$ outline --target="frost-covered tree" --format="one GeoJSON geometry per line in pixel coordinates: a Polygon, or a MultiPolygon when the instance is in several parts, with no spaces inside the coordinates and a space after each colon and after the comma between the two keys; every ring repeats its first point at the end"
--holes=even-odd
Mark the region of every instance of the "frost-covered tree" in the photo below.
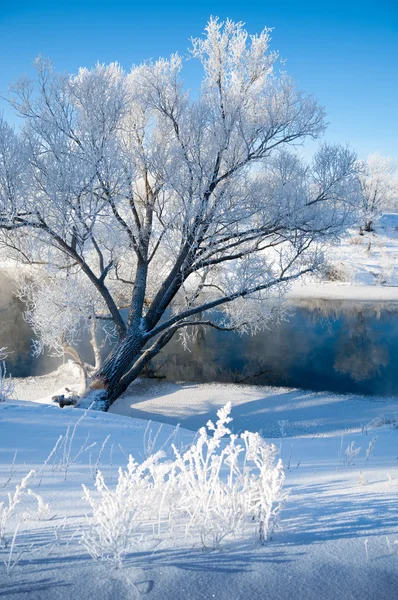
{"type": "Polygon", "coordinates": [[[26,307],[24,318],[31,327],[36,337],[33,341],[33,356],[40,356],[46,349],[54,356],[69,355],[80,369],[82,386],[84,392],[90,374],[102,365],[101,348],[108,338],[112,338],[113,328],[108,326],[106,320],[99,320],[99,313],[101,309],[101,304],[95,289],[79,270],[69,270],[63,276],[58,272],[55,277],[48,273],[43,278],[43,273],[34,269],[30,269],[29,277],[23,274],[17,278],[17,295],[26,307]],[[79,350],[80,343],[83,335],[89,335],[94,357],[94,365],[86,364],[79,350]]]}
{"type": "Polygon", "coordinates": [[[361,208],[364,231],[372,231],[372,225],[375,219],[383,211],[396,210],[398,206],[398,163],[394,158],[384,156],[378,153],[374,153],[369,155],[366,161],[361,163],[361,169],[362,171],[360,179],[362,192],[362,197],[361,208]]]}
{"type": "MultiPolygon", "coordinates": [[[[314,98],[297,90],[291,79],[277,68],[278,56],[269,50],[269,29],[250,37],[241,23],[211,19],[202,38],[193,40],[191,54],[203,67],[202,91],[195,97],[185,89],[181,75],[184,60],[177,55],[136,66],[127,75],[118,64],[99,65],[70,76],[58,74],[46,60],[37,59],[37,80],[20,79],[11,89],[10,102],[24,123],[17,133],[5,121],[0,121],[0,226],[8,255],[18,257],[43,273],[41,285],[60,280],[82,323],[92,319],[113,324],[119,340],[91,378],[81,405],[96,401],[98,407],[107,409],[177,332],[193,331],[200,327],[257,331],[275,316],[289,281],[322,268],[324,245],[338,239],[351,223],[359,198],[356,155],[347,148],[323,144],[308,166],[290,149],[308,138],[316,139],[325,131],[324,112],[314,98]],[[80,291],[83,278],[96,300],[88,303],[80,291]]],[[[65,321],[72,310],[67,304],[65,321]]],[[[48,292],[49,303],[55,296],[48,292]]]]}

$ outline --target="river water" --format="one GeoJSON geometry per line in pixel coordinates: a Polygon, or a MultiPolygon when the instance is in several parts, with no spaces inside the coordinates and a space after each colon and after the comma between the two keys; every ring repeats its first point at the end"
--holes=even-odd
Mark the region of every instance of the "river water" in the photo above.
{"type": "Polygon", "coordinates": [[[200,335],[188,352],[183,350],[180,344],[175,341],[171,343],[165,356],[157,359],[158,371],[170,379],[179,380],[237,382],[266,385],[289,386],[315,390],[328,390],[343,393],[351,392],[385,396],[398,394],[398,304],[384,303],[363,303],[332,300],[306,300],[292,305],[290,319],[278,325],[271,325],[270,330],[254,336],[208,330],[205,335],[200,335]]]}
{"type": "MultiPolygon", "coordinates": [[[[157,373],[170,379],[204,382],[238,382],[254,384],[299,387],[305,389],[360,393],[385,396],[398,394],[398,303],[368,303],[334,300],[305,299],[290,307],[290,320],[272,325],[270,330],[254,336],[211,330],[200,334],[187,351],[174,339],[154,363],[157,373]]],[[[9,371],[17,378],[48,373],[59,365],[62,359],[45,356],[33,358],[31,354],[31,342],[32,334],[22,315],[23,305],[12,295],[12,281],[2,274],[0,290],[0,347],[7,347],[9,354],[7,361],[9,371]]],[[[88,345],[84,344],[88,353],[88,345]]]]}

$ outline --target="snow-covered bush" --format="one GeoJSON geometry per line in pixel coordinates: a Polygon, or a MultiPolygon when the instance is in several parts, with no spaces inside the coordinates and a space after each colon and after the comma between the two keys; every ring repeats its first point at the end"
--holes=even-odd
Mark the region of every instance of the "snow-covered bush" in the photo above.
{"type": "Polygon", "coordinates": [[[140,532],[140,528],[146,515],[152,512],[153,500],[160,501],[160,489],[164,479],[159,480],[154,474],[159,465],[159,460],[164,457],[164,452],[159,452],[139,465],[130,455],[126,471],[119,469],[118,481],[114,490],[108,489],[101,471],[97,473],[95,485],[101,500],[96,500],[86,486],[83,486],[85,498],[92,510],[93,514],[88,529],[84,532],[81,541],[93,558],[110,562],[117,568],[121,567],[123,557],[132,547],[140,532]]]}
{"type": "Polygon", "coordinates": [[[232,420],[229,416],[232,404],[229,403],[217,412],[218,420],[215,425],[210,420],[207,425],[208,431],[201,427],[197,442],[182,456],[176,451],[176,462],[180,471],[179,484],[181,495],[181,508],[185,510],[189,518],[186,527],[187,534],[194,532],[198,534],[204,547],[217,548],[226,536],[244,534],[246,528],[254,522],[258,524],[259,537],[262,544],[271,537],[278,519],[284,496],[282,492],[284,481],[284,473],[281,459],[276,463],[277,447],[266,443],[258,433],[243,432],[240,436],[232,434],[227,425],[232,420]],[[229,436],[229,443],[222,444],[223,436],[229,436]]]}
{"type": "Polygon", "coordinates": [[[332,281],[330,282],[339,281],[347,281],[347,273],[342,265],[328,265],[324,273],[324,277],[326,281],[332,281]]]}
{"type": "Polygon", "coordinates": [[[159,535],[172,534],[174,538],[199,538],[203,547],[215,549],[219,547],[224,538],[242,536],[254,528],[262,544],[270,538],[277,524],[285,496],[283,491],[284,473],[282,460],[276,460],[277,448],[265,442],[258,433],[244,432],[239,436],[231,433],[227,425],[231,420],[230,415],[231,407],[230,403],[217,412],[218,419],[215,425],[209,420],[207,426],[200,429],[196,440],[188,450],[181,454],[173,444],[175,460],[167,460],[165,452],[159,451],[139,464],[130,456],[126,471],[120,469],[116,488],[110,489],[106,484],[102,473],[98,472],[96,479],[97,498],[84,486],[84,495],[93,512],[81,540],[93,558],[109,561],[118,569],[122,564],[123,556],[144,536],[155,532],[159,535]]]}
{"type": "Polygon", "coordinates": [[[5,360],[5,349],[0,347],[0,402],[7,400],[12,394],[14,390],[14,387],[12,382],[11,375],[7,375],[7,372],[5,360]]]}

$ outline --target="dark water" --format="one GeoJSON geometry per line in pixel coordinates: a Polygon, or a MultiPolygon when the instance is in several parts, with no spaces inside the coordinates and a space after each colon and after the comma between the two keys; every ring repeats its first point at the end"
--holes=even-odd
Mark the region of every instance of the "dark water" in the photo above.
{"type": "MultiPolygon", "coordinates": [[[[307,389],[362,393],[378,395],[398,395],[398,305],[390,303],[364,303],[326,300],[305,300],[293,307],[290,319],[254,337],[210,330],[206,334],[200,333],[197,339],[190,347],[190,351],[185,351],[175,339],[154,362],[157,373],[170,379],[209,382],[215,381],[298,387],[307,389]]],[[[61,363],[62,359],[44,356],[37,358],[31,357],[31,342],[32,334],[22,316],[23,307],[12,294],[12,282],[6,277],[0,274],[0,348],[5,345],[11,353],[7,361],[10,372],[17,377],[43,374],[49,372],[61,363]]],[[[84,342],[84,352],[89,360],[90,346],[84,342]]]]}
{"type": "Polygon", "coordinates": [[[273,326],[271,330],[252,337],[211,330],[200,336],[190,348],[191,352],[184,351],[174,340],[166,355],[157,359],[158,371],[169,378],[202,381],[238,382],[267,385],[300,387],[305,389],[360,393],[375,395],[398,395],[398,305],[380,303],[374,304],[318,300],[298,302],[292,309],[293,313],[288,322],[273,326]]]}

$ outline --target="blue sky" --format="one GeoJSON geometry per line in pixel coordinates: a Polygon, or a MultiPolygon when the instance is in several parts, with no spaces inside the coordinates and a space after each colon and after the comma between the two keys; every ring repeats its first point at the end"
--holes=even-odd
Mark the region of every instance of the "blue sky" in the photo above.
{"type": "MultiPolygon", "coordinates": [[[[298,82],[299,87],[315,95],[326,108],[330,125],[325,138],[331,141],[349,142],[363,158],[370,152],[378,151],[384,154],[398,156],[398,0],[336,0],[232,1],[160,2],[142,2],[115,0],[80,1],[75,0],[31,1],[0,0],[0,93],[6,94],[8,85],[24,73],[31,73],[32,60],[40,53],[51,58],[61,71],[75,72],[79,66],[91,66],[98,61],[106,63],[117,60],[126,68],[145,59],[168,55],[176,50],[183,54],[187,52],[190,37],[200,35],[210,14],[244,21],[250,33],[258,32],[265,26],[274,28],[272,46],[287,60],[286,69],[298,82]]],[[[200,69],[191,62],[187,71],[186,80],[189,87],[196,88],[200,80],[200,69]]],[[[12,114],[2,101],[1,107],[9,119],[12,114]]]]}

